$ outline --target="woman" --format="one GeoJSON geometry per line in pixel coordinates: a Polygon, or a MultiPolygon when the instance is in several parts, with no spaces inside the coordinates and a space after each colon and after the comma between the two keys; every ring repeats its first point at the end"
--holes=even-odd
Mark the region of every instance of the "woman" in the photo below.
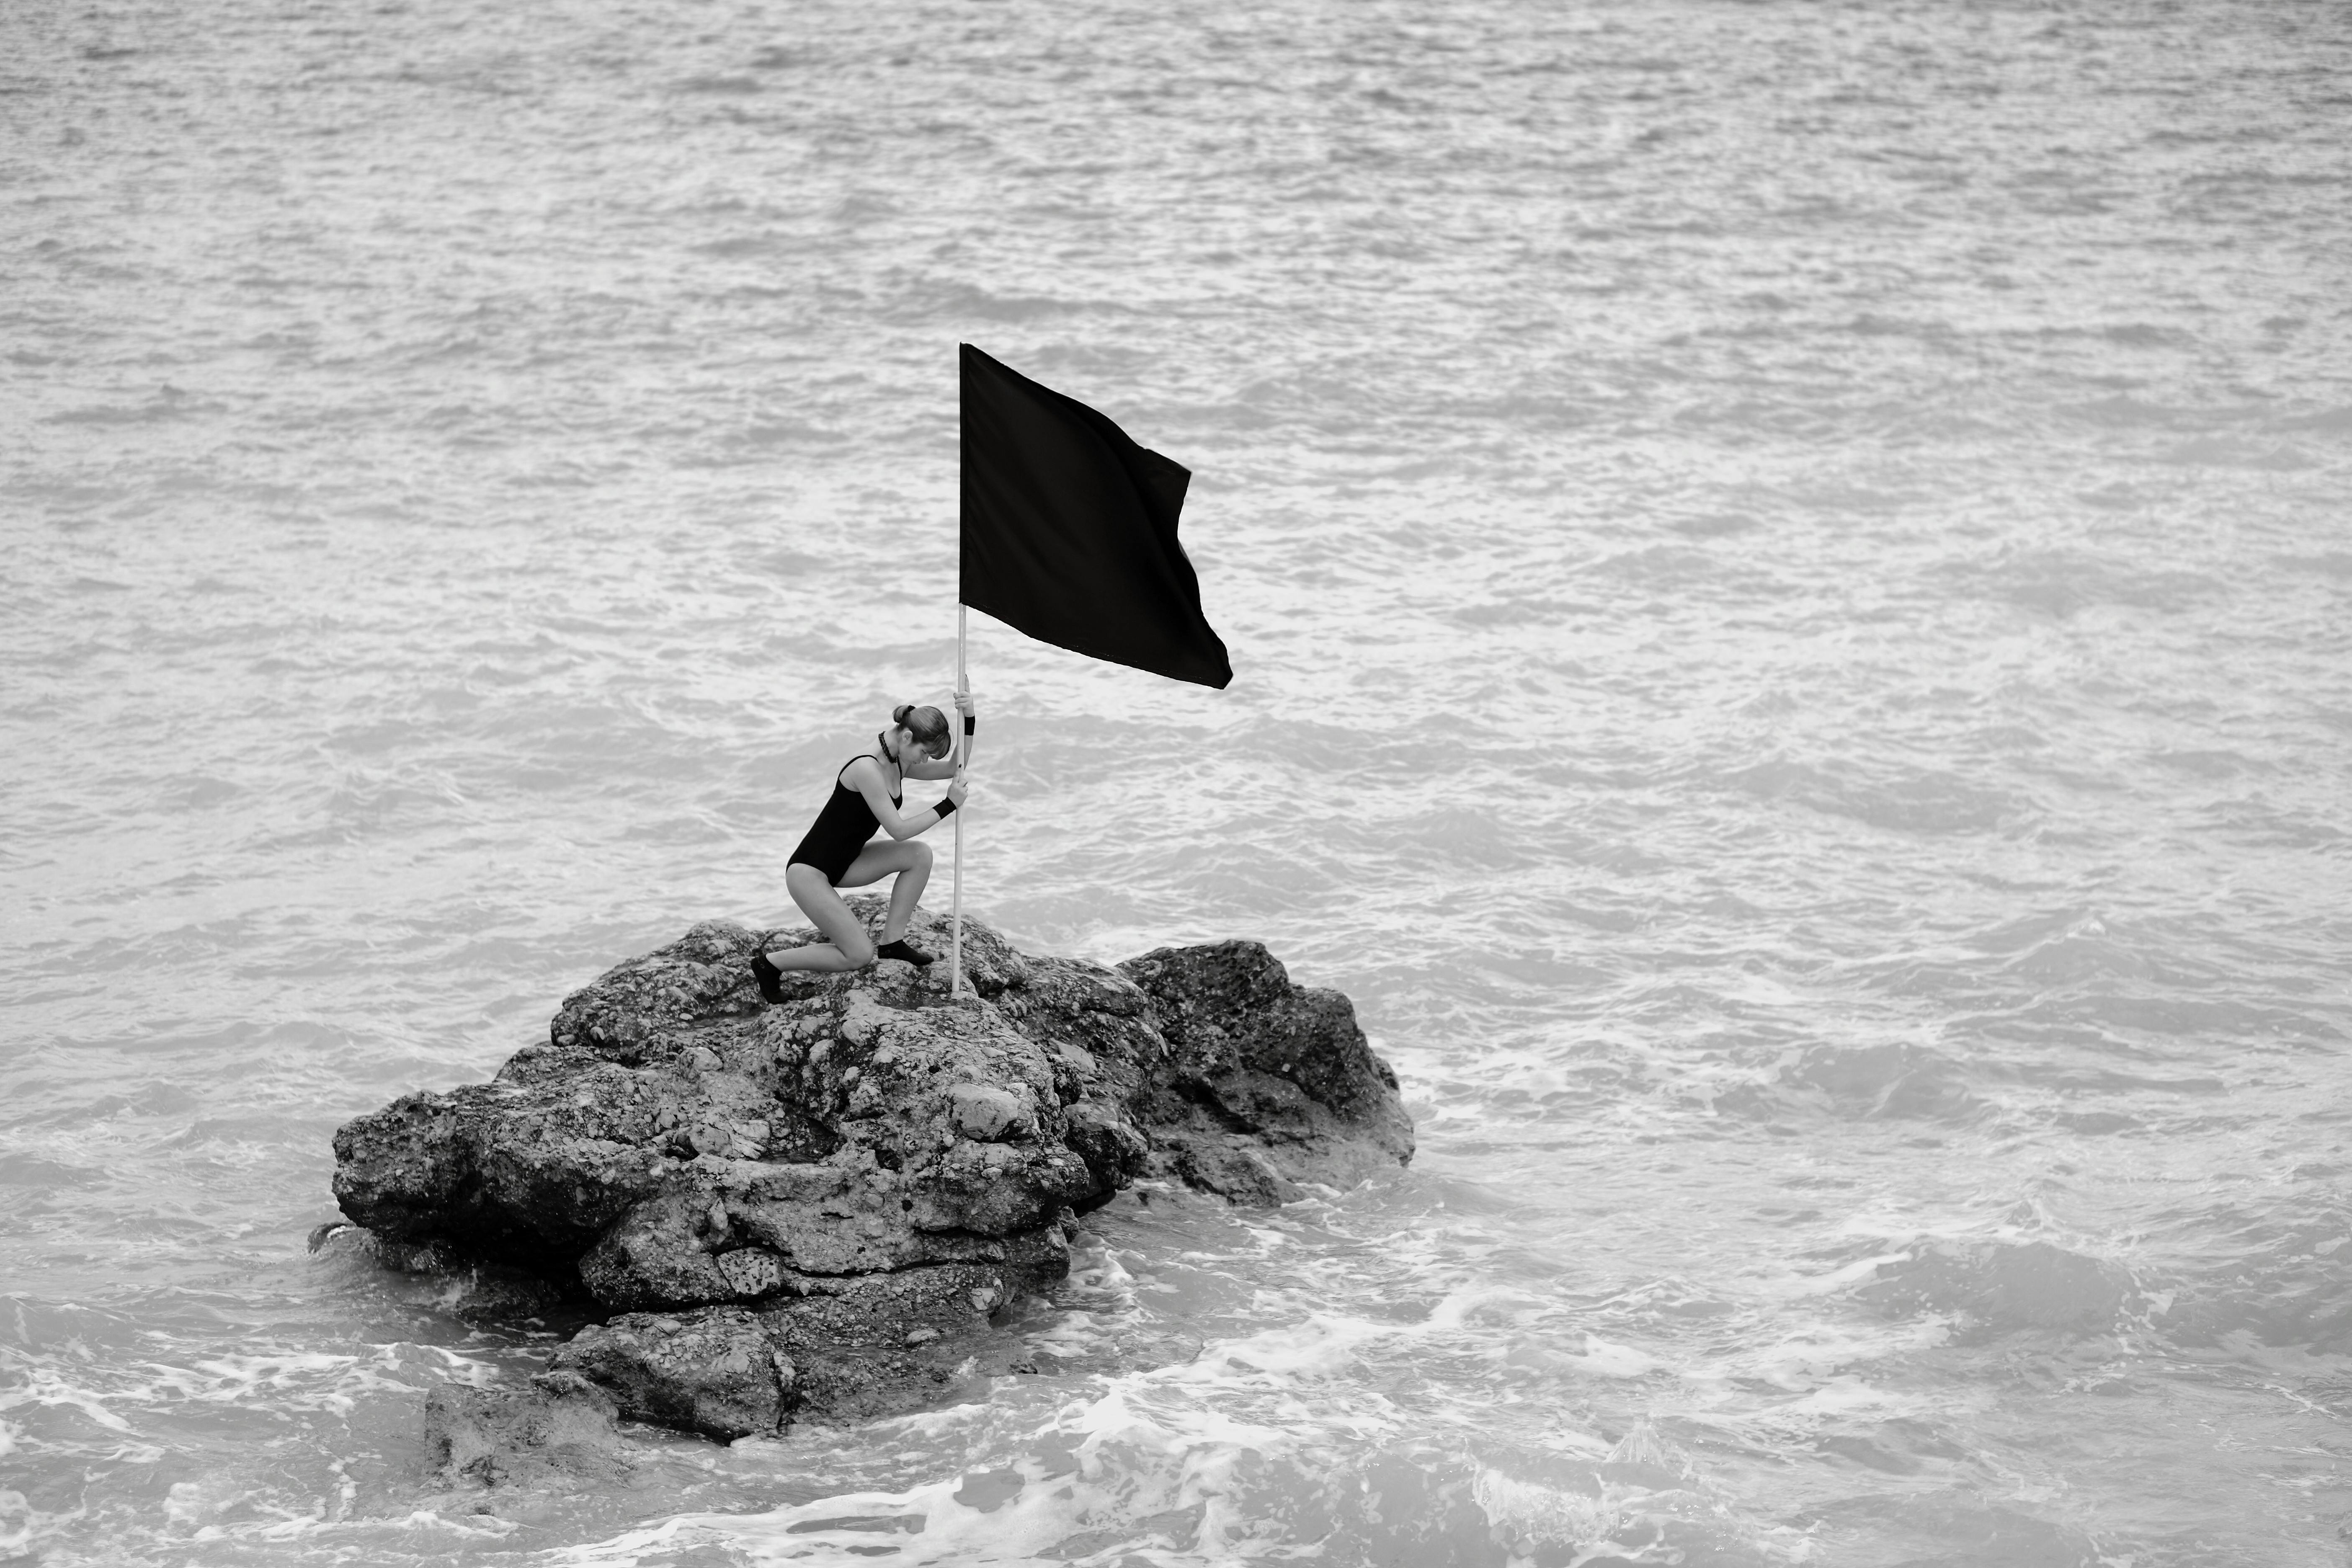
{"type": "MultiPolygon", "coordinates": [[[[761,995],[772,1004],[782,1000],[777,978],[786,971],[839,972],[864,968],[885,957],[927,966],[933,957],[906,942],[904,933],[928,879],[933,858],[929,847],[912,841],[961,805],[969,786],[949,757],[952,741],[947,720],[937,707],[898,706],[891,728],[877,734],[876,745],[839,769],[832,795],[787,864],[786,881],[791,897],[828,940],[770,954],[755,951],[751,963],[761,995]],[[878,948],[835,889],[864,886],[893,874],[897,876],[878,948]],[[937,805],[902,810],[902,782],[907,778],[955,780],[937,805]],[[867,846],[878,827],[893,842],[867,846]]],[[[968,690],[953,697],[968,741],[977,729],[972,700],[968,690]]]]}

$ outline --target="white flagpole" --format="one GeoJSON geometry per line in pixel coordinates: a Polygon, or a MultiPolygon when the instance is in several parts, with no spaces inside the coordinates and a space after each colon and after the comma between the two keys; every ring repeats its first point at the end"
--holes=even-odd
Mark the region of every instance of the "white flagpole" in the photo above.
{"type": "MultiPolygon", "coordinates": [[[[967,813],[960,808],[954,815],[955,859],[952,902],[952,950],[950,990],[951,998],[961,994],[961,900],[964,851],[964,825],[967,813]]],[[[957,691],[969,689],[966,658],[966,607],[959,602],[957,674],[957,691]]],[[[958,777],[961,776],[966,762],[966,739],[961,714],[954,720],[954,742],[958,777]]]]}

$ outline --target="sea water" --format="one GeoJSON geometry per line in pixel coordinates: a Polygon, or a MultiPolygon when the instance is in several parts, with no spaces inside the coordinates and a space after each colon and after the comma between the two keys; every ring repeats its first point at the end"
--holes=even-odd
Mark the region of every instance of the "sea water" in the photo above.
{"type": "Polygon", "coordinates": [[[0,1560],[51,1564],[1078,1563],[2315,1565],[2345,1562],[2352,1428],[2352,10],[2315,0],[974,3],[707,0],[18,0],[0,19],[0,1560]],[[1014,1322],[1040,1370],[908,1417],[733,1445],[633,1430],[626,1477],[468,1490],[434,1476],[421,1430],[429,1389],[526,1376],[549,1337],[453,1313],[457,1288],[304,1249],[331,1205],[331,1130],[402,1093],[484,1079],[579,984],[705,918],[789,922],[782,864],[841,761],[953,673],[959,341],[1095,405],[1196,472],[1183,531],[1237,678],[1220,693],[1078,659],[975,616],[970,658],[983,720],[961,873],[966,906],[1033,949],[1113,961],[1163,944],[1247,935],[1354,1002],[1420,1127],[1411,1170],[1262,1214],[1143,1191],[1087,1219],[1072,1279],[1014,1322]]]}

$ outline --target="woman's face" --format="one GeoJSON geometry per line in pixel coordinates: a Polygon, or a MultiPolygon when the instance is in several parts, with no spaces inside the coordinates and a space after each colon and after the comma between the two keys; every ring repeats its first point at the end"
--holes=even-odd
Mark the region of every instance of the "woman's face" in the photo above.
{"type": "Polygon", "coordinates": [[[895,747],[903,765],[946,756],[949,748],[949,736],[941,736],[935,749],[919,739],[911,730],[900,725],[896,731],[895,747]]]}

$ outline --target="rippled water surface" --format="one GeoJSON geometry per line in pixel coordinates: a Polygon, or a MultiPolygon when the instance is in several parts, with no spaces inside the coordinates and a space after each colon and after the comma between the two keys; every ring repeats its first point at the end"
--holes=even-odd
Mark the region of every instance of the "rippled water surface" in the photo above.
{"type": "Polygon", "coordinates": [[[1137,4],[131,3],[0,9],[0,1559],[57,1564],[1073,1563],[2339,1565],[2352,1502],[2352,12],[2329,4],[1137,4]],[[1423,1152],[1398,1178],[1251,1215],[1165,1193],[1096,1215],[1068,1288],[1021,1321],[1043,1370],[914,1418],[721,1447],[637,1432],[624,1481],[448,1491],[425,1462],[425,1392],[527,1373],[545,1342],[453,1314],[446,1288],[304,1251],[329,1200],[331,1129],[406,1089],[482,1079],[594,973],[707,917],[784,921],[782,866],[839,760],[952,668],[957,342],[1087,399],[1197,471],[1185,532],[1239,678],[1222,694],[1088,663],[977,623],[971,661],[986,720],[966,858],[969,904],[1032,947],[1114,960],[1169,942],[1259,935],[1307,982],[1344,988],[1404,1080],[1423,1152]]]}

